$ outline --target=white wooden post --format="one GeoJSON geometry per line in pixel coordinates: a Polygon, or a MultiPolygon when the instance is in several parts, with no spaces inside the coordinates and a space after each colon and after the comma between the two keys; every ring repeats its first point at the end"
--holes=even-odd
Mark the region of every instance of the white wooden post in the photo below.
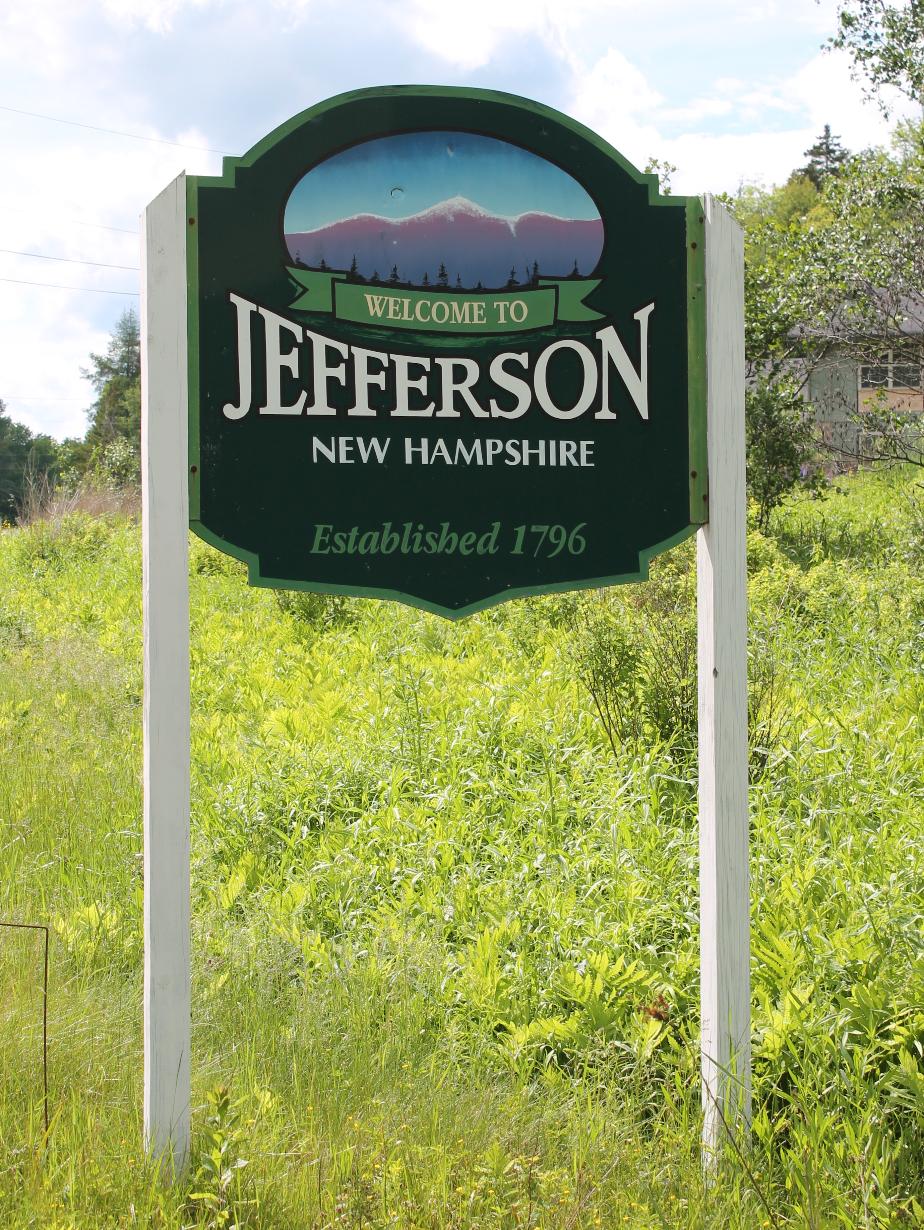
{"type": "Polygon", "coordinates": [[[708,196],[704,198],[707,317],[708,445],[709,521],[697,535],[701,946],[701,1045],[704,1161],[711,1164],[727,1130],[745,1137],[750,1119],[750,1028],[748,832],[747,669],[743,251],[742,231],[724,207],[708,196]]]}
{"type": "Polygon", "coordinates": [[[190,800],[190,678],[189,674],[187,413],[186,178],[182,174],[149,205],[143,217],[143,265],[141,302],[142,390],[142,481],[144,666],[144,1131],[147,1148],[178,1172],[188,1159],[190,1138],[190,868],[189,818],[190,800]]]}

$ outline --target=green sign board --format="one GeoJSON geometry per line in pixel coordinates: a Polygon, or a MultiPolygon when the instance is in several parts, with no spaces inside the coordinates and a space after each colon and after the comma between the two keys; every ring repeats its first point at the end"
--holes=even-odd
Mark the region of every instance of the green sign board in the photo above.
{"type": "Polygon", "coordinates": [[[703,214],[699,199],[659,195],[656,177],[641,174],[594,133],[541,105],[492,91],[410,86],[361,91],[332,99],[290,120],[240,158],[226,159],[223,176],[188,180],[191,525],[207,541],[248,563],[252,584],[395,598],[454,618],[513,596],[642,579],[650,559],[706,521],[703,214]]]}

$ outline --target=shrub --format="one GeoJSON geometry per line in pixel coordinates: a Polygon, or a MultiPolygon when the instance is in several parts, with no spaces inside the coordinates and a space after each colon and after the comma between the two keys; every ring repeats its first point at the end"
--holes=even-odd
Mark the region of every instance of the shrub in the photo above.
{"type": "Polygon", "coordinates": [[[824,484],[824,475],[815,468],[816,444],[813,424],[806,414],[805,405],[795,384],[785,380],[774,382],[761,378],[746,391],[746,464],[748,493],[756,503],[758,528],[766,530],[772,512],[801,481],[816,488],[824,484]]]}
{"type": "Polygon", "coordinates": [[[326,594],[307,591],[275,590],[275,596],[280,609],[294,620],[318,631],[324,631],[338,627],[347,628],[355,626],[359,622],[361,609],[359,600],[338,594],[326,594]]]}

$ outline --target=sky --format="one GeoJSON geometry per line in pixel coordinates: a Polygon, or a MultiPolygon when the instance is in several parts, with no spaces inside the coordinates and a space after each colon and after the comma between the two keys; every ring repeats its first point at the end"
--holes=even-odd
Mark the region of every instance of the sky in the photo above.
{"type": "MultiPolygon", "coordinates": [[[[853,80],[845,57],[820,50],[834,28],[835,0],[715,0],[706,8],[675,0],[470,0],[147,0],[32,0],[0,6],[0,392],[13,418],[58,438],[84,435],[92,395],[81,373],[91,352],[103,352],[119,313],[138,303],[139,217],[146,204],[179,173],[218,174],[222,153],[241,154],[290,116],[333,94],[366,86],[411,82],[499,89],[540,100],[595,129],[640,168],[653,158],[675,164],[674,192],[733,191],[742,183],[782,183],[827,122],[851,150],[889,142],[889,125],[853,80]]],[[[911,111],[899,103],[892,120],[911,111]]]]}
{"type": "Polygon", "coordinates": [[[421,132],[370,140],[327,159],[304,176],[290,195],[285,214],[285,232],[309,231],[364,212],[391,219],[407,218],[449,198],[460,196],[499,216],[512,217],[535,210],[567,218],[593,219],[600,216],[589,194],[567,173],[536,155],[499,139],[463,132],[421,132]]]}

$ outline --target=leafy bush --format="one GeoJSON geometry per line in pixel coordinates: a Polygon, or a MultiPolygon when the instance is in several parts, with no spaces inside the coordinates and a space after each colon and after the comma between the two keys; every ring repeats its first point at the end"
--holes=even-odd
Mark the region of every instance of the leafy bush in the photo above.
{"type": "MultiPolygon", "coordinates": [[[[699,1171],[697,832],[689,644],[694,635],[692,543],[654,564],[649,585],[526,600],[454,624],[391,604],[356,603],[355,623],[304,622],[244,583],[241,566],[194,544],[191,567],[193,724],[192,867],[195,1062],[194,1183],[170,1192],[141,1158],[137,1059],[141,1046],[140,550],[137,524],[108,518],[55,556],[38,527],[0,533],[0,743],[0,879],[3,917],[48,920],[53,928],[50,1012],[52,1103],[64,1107],[45,1143],[39,1102],[23,1091],[33,1033],[13,1036],[10,1064],[0,1065],[0,1129],[10,1164],[0,1192],[3,1225],[114,1226],[134,1204],[139,1224],[359,1225],[547,1226],[674,1225],[912,1226],[920,1219],[922,1023],[920,794],[924,771],[924,578],[907,552],[906,476],[859,475],[823,504],[797,492],[749,542],[754,1132],[746,1169],[730,1156],[708,1189],[699,1171]],[[223,1110],[206,1091],[234,1087],[223,1110]]],[[[17,990],[18,1019],[42,1020],[17,990]]],[[[13,998],[0,964],[0,1003],[13,998]]]]}
{"type": "Polygon", "coordinates": [[[298,623],[319,631],[335,628],[349,628],[355,626],[361,616],[361,601],[344,595],[280,589],[274,591],[279,609],[298,623]]]}
{"type": "Polygon", "coordinates": [[[795,384],[783,378],[774,381],[759,377],[747,388],[745,402],[746,424],[746,464],[748,493],[756,504],[758,529],[766,530],[773,510],[802,482],[816,489],[824,487],[824,475],[817,466],[817,442],[814,426],[800,393],[795,384]]]}
{"type": "Polygon", "coordinates": [[[14,551],[24,566],[37,571],[61,571],[78,562],[91,560],[106,549],[110,540],[110,528],[105,519],[74,511],[66,516],[38,520],[19,532],[14,541],[14,551]]]}

